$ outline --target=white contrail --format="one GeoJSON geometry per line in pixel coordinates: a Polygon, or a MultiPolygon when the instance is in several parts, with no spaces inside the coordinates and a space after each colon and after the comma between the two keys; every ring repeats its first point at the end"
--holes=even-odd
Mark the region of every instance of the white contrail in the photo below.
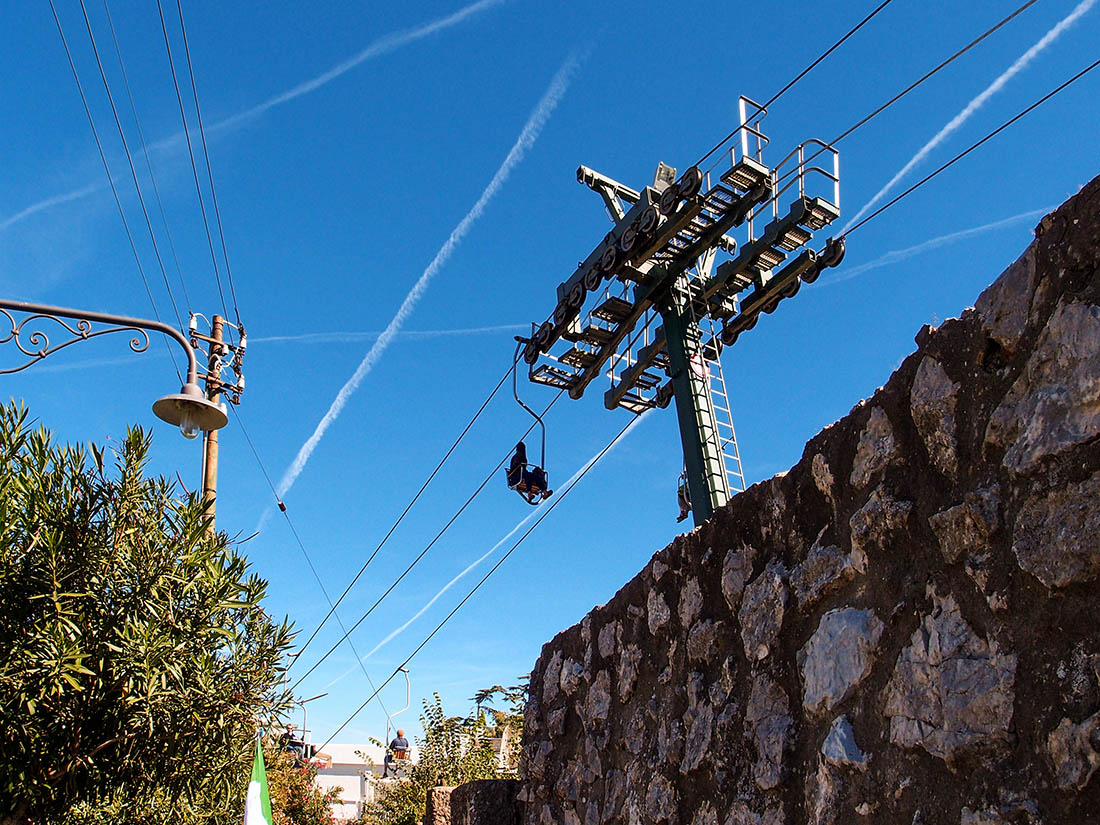
{"type": "MultiPolygon", "coordinates": [[[[324,343],[350,343],[376,339],[383,333],[379,331],[354,331],[350,332],[324,332],[254,338],[249,338],[249,343],[303,343],[307,344],[324,343]]],[[[466,336],[523,330],[529,329],[530,324],[506,324],[467,328],[423,330],[404,330],[394,337],[412,339],[457,336],[466,336]]]]}
{"type": "Polygon", "coordinates": [[[94,183],[72,191],[58,195],[52,196],[26,207],[1,221],[0,222],[0,232],[34,214],[64,203],[79,199],[105,188],[105,184],[94,183]]]}
{"type": "MultiPolygon", "coordinates": [[[[277,106],[312,92],[336,79],[367,60],[382,56],[461,22],[471,16],[503,3],[508,0],[479,0],[451,14],[414,28],[387,34],[371,43],[355,55],[320,74],[243,111],[207,126],[208,134],[225,131],[242,124],[277,106]]],[[[32,215],[57,205],[79,199],[105,188],[104,184],[94,183],[72,191],[41,200],[0,221],[0,232],[32,215]]],[[[149,144],[150,152],[168,152],[184,146],[184,132],[180,132],[149,144]]]]}
{"type": "Polygon", "coordinates": [[[1007,84],[1010,79],[1025,68],[1033,59],[1094,6],[1098,0],[1082,0],[1070,14],[1051,29],[984,90],[973,99],[905,164],[884,187],[845,224],[842,233],[846,231],[870,210],[910,171],[947,137],[959,128],[992,96],[1007,84]]]}
{"type": "Polygon", "coordinates": [[[212,131],[230,128],[259,115],[274,107],[314,91],[366,61],[392,52],[404,46],[460,23],[467,18],[506,1],[504,0],[479,0],[449,15],[432,21],[421,26],[392,33],[373,42],[357,54],[319,75],[246,110],[216,123],[211,127],[212,131]]]}
{"type": "MultiPolygon", "coordinates": [[[[510,529],[505,537],[497,542],[450,581],[442,586],[437,594],[428,599],[428,604],[422,607],[408,620],[376,645],[363,658],[363,662],[371,658],[375,653],[419,618],[434,604],[439,601],[439,597],[446,593],[466,575],[498,550],[507,541],[528,524],[531,519],[539,515],[544,507],[548,507],[551,499],[543,499],[539,506],[534,508],[514,527],[510,529]]],[[[580,477],[601,457],[598,452],[589,459],[560,488],[563,493],[573,486],[580,477]]],[[[648,410],[633,420],[616,443],[615,447],[626,439],[642,419],[649,415],[648,410]]],[[[603,454],[605,456],[614,450],[614,447],[603,454]]]]}
{"type": "Polygon", "coordinates": [[[456,227],[408,293],[392,320],[371,347],[353,374],[340,390],[310,437],[303,445],[280,481],[277,489],[280,497],[285,495],[302,471],[320,440],[341,412],[351,396],[379,359],[411,313],[427,288],[432,278],[450,257],[475,221],[480,217],[488,203],[498,191],[537,139],[542,129],[568,87],[573,74],[580,64],[576,53],[570,55],[554,76],[546,92],[536,106],[508,154],[477,201],[456,227]]]}
{"type": "Polygon", "coordinates": [[[836,276],[822,279],[822,285],[834,284],[849,280],[871,270],[897,263],[929,250],[965,239],[969,237],[1024,222],[1049,213],[1054,207],[1030,211],[979,226],[943,235],[903,249],[890,251],[876,259],[839,272],[836,276]]]}

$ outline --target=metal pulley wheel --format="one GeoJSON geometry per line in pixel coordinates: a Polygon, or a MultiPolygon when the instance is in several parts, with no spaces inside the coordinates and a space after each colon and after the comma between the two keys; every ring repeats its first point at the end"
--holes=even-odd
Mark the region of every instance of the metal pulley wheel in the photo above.
{"type": "Polygon", "coordinates": [[[615,246],[611,245],[606,248],[599,261],[599,268],[606,274],[612,273],[618,261],[618,253],[615,246]]]}
{"type": "Polygon", "coordinates": [[[679,189],[681,197],[688,199],[696,195],[700,190],[703,180],[703,175],[698,168],[694,166],[685,171],[677,185],[679,189]]]}
{"type": "Polygon", "coordinates": [[[808,248],[807,253],[810,257],[811,265],[799,278],[803,283],[810,284],[814,283],[818,278],[823,267],[820,259],[817,253],[808,248]]]}
{"type": "Polygon", "coordinates": [[[568,304],[564,300],[556,305],[553,314],[553,319],[556,326],[564,326],[569,319],[571,314],[568,304]]]}
{"type": "Polygon", "coordinates": [[[763,312],[770,314],[774,312],[777,308],[781,299],[778,295],[766,301],[763,306],[763,312]]]}
{"type": "Polygon", "coordinates": [[[821,255],[821,261],[824,267],[836,267],[843,261],[846,250],[845,238],[842,234],[838,239],[831,238],[827,241],[824,249],[821,255]]]}
{"type": "Polygon", "coordinates": [[[583,277],[583,286],[588,291],[594,291],[599,288],[603,278],[602,274],[598,267],[593,267],[586,271],[583,277]]]}
{"type": "Polygon", "coordinates": [[[732,326],[724,328],[721,336],[723,343],[727,346],[732,346],[738,339],[740,331],[732,326]]]}
{"type": "Polygon", "coordinates": [[[619,249],[625,254],[629,254],[634,247],[638,237],[638,233],[636,224],[630,224],[624,231],[619,240],[619,249]]]}
{"type": "Polygon", "coordinates": [[[545,352],[550,346],[553,329],[553,324],[549,321],[545,321],[538,329],[534,337],[535,342],[539,350],[545,352]]]}
{"type": "Polygon", "coordinates": [[[577,311],[583,305],[585,297],[585,290],[583,284],[578,282],[573,285],[568,294],[567,300],[570,310],[577,311]]]}
{"type": "Polygon", "coordinates": [[[681,197],[679,188],[677,184],[672,184],[664,190],[660,198],[660,208],[661,212],[667,215],[672,213],[678,205],[681,197]]]}
{"type": "Polygon", "coordinates": [[[780,294],[785,298],[793,298],[798,292],[802,283],[796,277],[791,283],[782,290],[780,294]]]}
{"type": "Polygon", "coordinates": [[[523,358],[526,364],[534,366],[533,365],[538,361],[539,351],[538,347],[533,340],[527,342],[524,347],[523,354],[523,358]]]}
{"type": "Polygon", "coordinates": [[[638,231],[644,235],[650,235],[655,231],[659,223],[659,213],[656,207],[649,205],[643,212],[639,218],[638,223],[638,231]]]}

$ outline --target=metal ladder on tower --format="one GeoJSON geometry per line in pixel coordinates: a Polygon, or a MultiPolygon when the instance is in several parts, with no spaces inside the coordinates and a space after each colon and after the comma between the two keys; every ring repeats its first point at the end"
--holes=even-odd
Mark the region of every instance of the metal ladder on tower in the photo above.
{"type": "Polygon", "coordinates": [[[746,488],[744,474],[732,416],[732,411],[720,356],[721,347],[719,333],[714,321],[708,314],[707,302],[702,296],[702,289],[709,276],[713,266],[714,252],[712,251],[698,263],[695,273],[686,272],[678,282],[681,294],[690,308],[691,317],[701,334],[701,348],[702,366],[706,371],[707,383],[711,398],[710,406],[711,430],[716,436],[729,489],[734,492],[743,492],[746,488]]]}

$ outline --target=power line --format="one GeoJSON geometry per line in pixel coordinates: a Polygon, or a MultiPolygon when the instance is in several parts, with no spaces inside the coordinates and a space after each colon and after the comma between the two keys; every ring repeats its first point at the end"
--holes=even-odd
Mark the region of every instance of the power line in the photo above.
{"type": "Polygon", "coordinates": [[[93,52],[101,78],[112,112],[132,177],[138,199],[146,224],[152,246],[180,329],[185,329],[171,289],[168,277],[142,193],[136,170],[126,139],[98,49],[84,0],[79,0],[93,52]]]}
{"type": "MultiPolygon", "coordinates": [[[[761,106],[764,111],[807,74],[824,60],[894,0],[885,0],[804,69],[761,106]]],[[[693,165],[699,166],[703,163],[739,131],[740,127],[730,133],[720,141],[693,165]]]]}
{"type": "Polygon", "coordinates": [[[844,233],[845,237],[853,232],[898,202],[1000,133],[1095,68],[1100,64],[1100,59],[1094,62],[992,131],[898,195],[851,227],[844,233]]]}
{"type": "MultiPolygon", "coordinates": [[[[964,46],[905,88],[833,139],[828,145],[833,147],[911,92],[983,41],[1037,2],[1039,0],[1029,0],[1014,11],[964,46]]],[[[802,163],[807,165],[827,150],[822,146],[802,163]]],[[[794,168],[776,180],[777,184],[798,173],[798,169],[794,168]]]]}
{"type": "Polygon", "coordinates": [[[228,309],[226,304],[216,255],[206,209],[202,195],[198,172],[188,125],[185,109],[175,68],[161,0],[157,0],[158,10],[172,78],[180,111],[184,134],[189,154],[197,196],[201,212],[219,295],[225,317],[229,317],[228,309]]]}
{"type": "Polygon", "coordinates": [[[122,77],[141,144],[149,176],[152,183],[156,201],[184,297],[188,311],[192,311],[193,307],[188,291],[169,226],[156,178],[153,169],[150,156],[125,68],[119,42],[109,9],[108,0],[103,0],[104,9],[114,45],[122,77]]]}
{"type": "MultiPolygon", "coordinates": [[[[300,656],[318,634],[337,607],[349,593],[368,566],[395,531],[402,521],[468,432],[509,376],[512,370],[508,369],[453,443],[397,519],[345,589],[327,614],[299,650],[297,655],[300,656]]],[[[282,501],[278,501],[279,508],[285,512],[285,506],[282,501]]]]}
{"type": "MultiPolygon", "coordinates": [[[[284,509],[283,514],[292,533],[327,602],[332,606],[331,614],[335,609],[331,599],[294,524],[288,513],[284,509]]],[[[235,405],[229,405],[233,410],[236,420],[257,463],[273,494],[278,500],[278,496],[270,477],[254,443],[248,434],[243,421],[235,405]]],[[[350,639],[349,645],[371,689],[378,693],[361,657],[350,639]]],[[[384,713],[389,716],[388,711],[379,696],[378,702],[384,713]]],[[[337,614],[336,618],[343,631],[342,621],[337,614]]]]}
{"type": "MultiPolygon", "coordinates": [[[[396,579],[346,633],[354,632],[358,627],[381,603],[430,550],[488,484],[509,458],[511,450],[497,464],[442,528],[396,579]]],[[[295,688],[335,651],[344,638],[342,637],[304,674],[295,683],[295,688]]],[[[563,389],[554,397],[540,415],[544,416],[563,394],[563,389]]],[[[532,431],[537,424],[533,423],[524,434],[520,440],[532,431]]]]}
{"type": "MultiPolygon", "coordinates": [[[[142,281],[150,302],[154,317],[160,323],[161,319],[132,234],[128,224],[114,180],[111,174],[103,146],[96,127],[65,36],[53,0],[49,0],[49,4],[88,120],[127,237],[142,281]]],[[[182,378],[174,352],[165,337],[164,344],[176,372],[182,383],[182,378]]]]}
{"type": "Polygon", "coordinates": [[[177,0],[177,5],[184,48],[192,89],[197,121],[206,165],[212,201],[214,209],[219,236],[236,319],[238,327],[242,325],[236,296],[234,283],[227,252],[226,243],[216,193],[201,114],[185,25],[181,2],[177,0]]]}
{"type": "MultiPolygon", "coordinates": [[[[484,576],[381,685],[379,691],[387,685],[443,627],[527,538],[541,522],[568,494],[636,422],[640,416],[636,416],[630,420],[577,477],[574,481],[563,490],[559,494],[540,516],[484,576]]],[[[322,750],[361,712],[374,697],[373,694],[343,722],[329,737],[320,748],[322,750]]]]}

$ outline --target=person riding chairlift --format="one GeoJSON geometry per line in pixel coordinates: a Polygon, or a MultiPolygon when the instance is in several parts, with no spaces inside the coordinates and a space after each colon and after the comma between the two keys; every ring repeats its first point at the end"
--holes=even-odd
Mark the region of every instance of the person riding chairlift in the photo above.
{"type": "Polygon", "coordinates": [[[546,474],[543,468],[536,466],[528,466],[525,442],[521,441],[516,444],[515,452],[506,472],[507,484],[509,488],[515,490],[531,504],[535,504],[542,500],[550,497],[553,491],[547,489],[548,483],[546,474]]]}

